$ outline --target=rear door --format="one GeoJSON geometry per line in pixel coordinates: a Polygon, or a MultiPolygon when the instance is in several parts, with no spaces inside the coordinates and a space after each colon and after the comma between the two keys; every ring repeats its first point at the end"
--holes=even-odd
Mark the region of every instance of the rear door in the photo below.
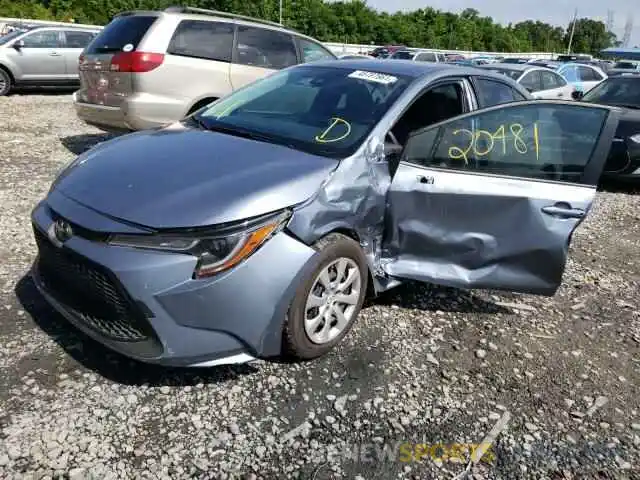
{"type": "MultiPolygon", "coordinates": [[[[231,22],[208,20],[185,19],[180,21],[169,44],[165,61],[162,68],[162,78],[155,79],[153,90],[155,94],[169,98],[183,98],[188,108],[205,98],[220,98],[233,91],[230,79],[235,25],[231,22]]],[[[187,114],[187,109],[179,114],[187,114]]]]}
{"type": "Polygon", "coordinates": [[[541,98],[542,92],[542,81],[541,76],[539,70],[529,70],[517,81],[532,94],[536,98],[541,98]]]}
{"type": "Polygon", "coordinates": [[[540,70],[540,74],[542,83],[542,89],[540,98],[554,99],[559,100],[571,100],[572,98],[571,94],[574,88],[568,84],[562,77],[554,72],[544,70],[540,70]]]}
{"type": "Polygon", "coordinates": [[[125,53],[135,52],[142,40],[159,16],[152,15],[136,15],[119,16],[113,19],[97,36],[83,52],[79,67],[81,87],[77,94],[78,102],[118,107],[126,97],[133,93],[133,73],[120,71],[112,68],[112,62],[116,56],[125,53]]]}
{"type": "Polygon", "coordinates": [[[231,67],[231,83],[234,90],[244,86],[266,76],[271,73],[298,63],[298,58],[296,46],[293,38],[289,33],[253,26],[238,24],[237,29],[233,60],[231,67]]]}
{"type": "Polygon", "coordinates": [[[18,49],[10,48],[5,49],[7,54],[10,58],[19,68],[21,73],[20,80],[33,82],[40,81],[64,81],[66,73],[64,59],[60,50],[62,43],[61,33],[57,30],[43,30],[39,29],[25,35],[20,39],[24,45],[18,49]]]}
{"type": "Polygon", "coordinates": [[[75,30],[62,30],[63,38],[62,48],[60,50],[65,62],[65,73],[68,78],[72,80],[78,78],[79,74],[79,57],[82,52],[97,35],[98,32],[75,30]]]}
{"type": "Polygon", "coordinates": [[[608,107],[568,102],[538,100],[512,103],[475,111],[415,132],[409,138],[388,192],[386,231],[383,249],[384,269],[389,276],[463,288],[486,288],[546,295],[553,295],[561,282],[572,234],[591,208],[596,189],[618,122],[619,112],[608,107]]]}

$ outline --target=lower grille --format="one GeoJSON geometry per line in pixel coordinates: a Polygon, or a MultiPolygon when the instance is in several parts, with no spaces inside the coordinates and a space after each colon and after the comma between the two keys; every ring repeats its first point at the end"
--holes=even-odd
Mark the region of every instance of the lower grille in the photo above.
{"type": "Polygon", "coordinates": [[[139,310],[126,294],[115,278],[107,271],[100,266],[77,254],[68,250],[54,246],[40,230],[34,227],[35,238],[39,251],[37,266],[39,277],[47,291],[58,301],[63,304],[88,326],[113,340],[129,342],[145,341],[152,337],[152,331],[139,310]]]}

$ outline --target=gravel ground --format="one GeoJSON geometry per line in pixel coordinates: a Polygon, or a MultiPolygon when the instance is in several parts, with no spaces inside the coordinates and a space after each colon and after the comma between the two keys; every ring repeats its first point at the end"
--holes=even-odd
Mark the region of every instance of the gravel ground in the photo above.
{"type": "Polygon", "coordinates": [[[68,93],[36,93],[0,98],[0,239],[0,478],[124,479],[129,478],[356,478],[450,478],[464,471],[468,459],[440,458],[437,450],[418,461],[405,461],[414,444],[478,444],[507,410],[512,418],[492,446],[488,458],[471,469],[474,478],[640,478],[640,316],[637,303],[640,279],[640,197],[628,191],[599,192],[593,213],[576,234],[562,289],[552,298],[408,285],[384,295],[363,309],[359,323],[341,347],[325,358],[305,364],[257,363],[245,366],[198,370],[165,369],[138,364],[110,352],[82,336],[44,304],[27,275],[35,250],[28,218],[31,208],[46,192],[59,167],[88,146],[109,137],[76,120],[68,93]]]}

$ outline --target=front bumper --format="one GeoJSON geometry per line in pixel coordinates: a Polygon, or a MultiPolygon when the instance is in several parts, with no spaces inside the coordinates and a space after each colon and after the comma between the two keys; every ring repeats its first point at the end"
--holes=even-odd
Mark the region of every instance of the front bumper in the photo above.
{"type": "MultiPolygon", "coordinates": [[[[273,237],[247,260],[232,270],[208,279],[192,280],[197,258],[187,255],[111,246],[103,241],[100,232],[75,228],[79,233],[73,236],[59,248],[50,242],[47,232],[56,219],[64,218],[74,225],[98,225],[102,216],[54,192],[47,203],[43,202],[34,209],[31,217],[40,252],[33,268],[33,278],[38,288],[53,307],[84,333],[117,352],[144,362],[178,366],[206,366],[274,356],[280,354],[282,325],[300,279],[314,268],[315,251],[282,231],[273,237]]],[[[104,226],[114,229],[113,219],[105,219],[104,226]]]]}

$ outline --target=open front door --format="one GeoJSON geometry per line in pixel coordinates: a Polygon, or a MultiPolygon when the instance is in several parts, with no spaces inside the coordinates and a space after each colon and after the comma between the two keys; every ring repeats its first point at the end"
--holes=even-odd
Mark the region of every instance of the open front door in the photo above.
{"type": "Polygon", "coordinates": [[[547,295],[553,295],[561,283],[572,233],[588,213],[596,192],[596,186],[612,143],[619,116],[617,109],[574,102],[535,100],[501,105],[473,112],[411,133],[388,193],[386,231],[383,249],[384,270],[391,276],[462,288],[486,288],[547,295]]]}

